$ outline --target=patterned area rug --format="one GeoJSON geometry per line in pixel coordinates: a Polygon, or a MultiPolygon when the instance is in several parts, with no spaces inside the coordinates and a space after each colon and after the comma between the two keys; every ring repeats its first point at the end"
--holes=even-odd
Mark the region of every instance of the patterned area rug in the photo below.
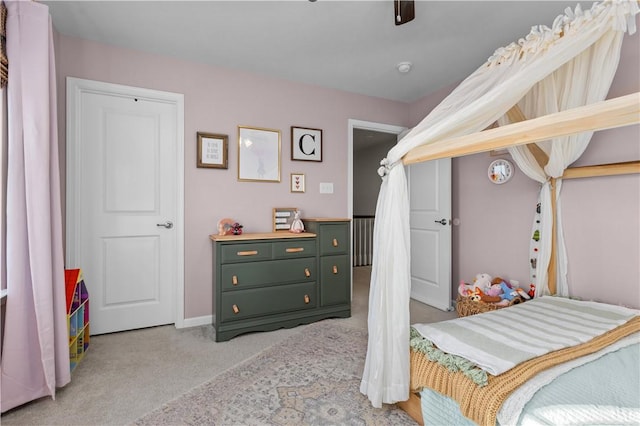
{"type": "Polygon", "coordinates": [[[270,348],[137,420],[135,425],[356,425],[413,425],[417,424],[404,412],[394,405],[385,405],[380,409],[373,408],[367,398],[359,392],[367,345],[366,331],[343,327],[330,319],[307,326],[301,332],[270,348]]]}

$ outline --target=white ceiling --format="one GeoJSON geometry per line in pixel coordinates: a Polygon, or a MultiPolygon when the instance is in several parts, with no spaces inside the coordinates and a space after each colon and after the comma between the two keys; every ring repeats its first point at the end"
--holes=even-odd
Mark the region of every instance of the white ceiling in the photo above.
{"type": "MultiPolygon", "coordinates": [[[[498,48],[525,36],[533,25],[542,24],[550,26],[556,16],[564,12],[565,7],[574,7],[579,0],[528,1],[415,1],[416,20],[401,26],[394,25],[393,0],[362,1],[306,0],[272,1],[54,1],[40,1],[49,6],[55,28],[63,34],[128,48],[236,69],[393,100],[411,102],[463,79],[481,65],[498,48]],[[409,74],[399,74],[395,65],[403,61],[413,62],[413,68],[409,74]]],[[[584,9],[591,7],[591,2],[581,2],[584,9]]]]}

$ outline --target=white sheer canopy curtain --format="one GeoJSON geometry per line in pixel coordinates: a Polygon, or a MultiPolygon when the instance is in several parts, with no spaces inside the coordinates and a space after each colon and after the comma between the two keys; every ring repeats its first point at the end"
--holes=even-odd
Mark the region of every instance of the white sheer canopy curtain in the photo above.
{"type": "Polygon", "coordinates": [[[7,293],[1,364],[1,408],[2,412],[43,396],[55,396],[55,389],[70,382],[68,339],[64,285],[64,270],[56,108],[56,84],[51,22],[47,6],[31,1],[5,1],[7,8],[7,56],[9,61],[8,100],[8,152],[6,218],[7,222],[6,245],[6,265],[7,293]]]}
{"type": "MultiPolygon", "coordinates": [[[[480,131],[501,117],[524,97],[539,82],[601,41],[615,38],[617,32],[635,32],[635,16],[638,12],[638,6],[635,0],[597,2],[588,12],[578,8],[556,18],[551,28],[544,26],[534,27],[525,38],[497,50],[489,60],[465,80],[439,105],[395,146],[381,163],[380,173],[383,178],[376,213],[373,260],[368,321],[369,339],[367,355],[360,389],[370,400],[373,406],[407,400],[409,396],[409,333],[410,255],[408,199],[406,193],[406,178],[401,161],[403,156],[414,147],[447,138],[480,131]]],[[[585,89],[583,85],[557,88],[561,101],[556,97],[549,101],[544,97],[535,101],[556,103],[558,110],[577,105],[578,95],[569,92],[585,89]]],[[[580,64],[566,70],[578,81],[585,80],[584,73],[591,73],[588,79],[595,82],[599,78],[610,79],[609,70],[602,76],[599,69],[605,64],[594,62],[587,70],[580,64]]],[[[590,102],[596,98],[595,92],[579,101],[590,102]]],[[[612,50],[619,50],[619,45],[606,41],[612,50]]],[[[564,79],[556,82],[561,85],[567,83],[564,79]]],[[[603,83],[607,88],[611,81],[603,83]]]]}
{"type": "MultiPolygon", "coordinates": [[[[535,85],[532,89],[518,104],[525,117],[529,119],[604,100],[610,88],[618,65],[624,33],[616,31],[604,34],[597,42],[535,85]]],[[[535,282],[538,295],[549,294],[547,270],[550,263],[553,213],[551,206],[552,193],[549,178],[560,178],[567,167],[580,157],[590,142],[593,132],[586,132],[557,138],[536,144],[549,156],[548,164],[541,167],[525,145],[508,148],[519,167],[526,175],[542,184],[540,196],[541,208],[541,247],[535,273],[535,282]]],[[[557,285],[556,294],[563,296],[569,296],[569,286],[567,280],[568,263],[561,219],[561,179],[557,179],[555,191],[556,203],[557,285]]],[[[508,119],[504,117],[499,120],[499,124],[508,124],[508,119]]]]}

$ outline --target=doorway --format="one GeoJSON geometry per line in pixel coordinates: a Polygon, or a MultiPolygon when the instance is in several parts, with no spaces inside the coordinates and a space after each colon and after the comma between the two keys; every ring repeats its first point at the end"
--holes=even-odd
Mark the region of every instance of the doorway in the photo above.
{"type": "Polygon", "coordinates": [[[351,253],[352,279],[353,283],[353,267],[363,265],[368,263],[366,258],[373,249],[373,219],[370,220],[370,225],[366,225],[367,219],[362,220],[363,226],[370,235],[366,237],[358,236],[359,242],[355,239],[356,224],[357,216],[374,216],[380,185],[380,178],[377,174],[380,160],[384,157],[390,148],[397,143],[398,136],[407,129],[404,127],[372,122],[350,119],[348,125],[348,217],[352,219],[351,235],[352,247],[351,253]],[[362,160],[362,167],[356,167],[356,162],[362,160]],[[368,183],[365,188],[361,183],[364,181],[368,183]],[[365,251],[357,253],[358,249],[365,251]]]}
{"type": "MultiPolygon", "coordinates": [[[[451,159],[435,161],[413,165],[407,168],[407,175],[410,197],[412,270],[411,274],[412,286],[411,298],[446,311],[451,310],[451,285],[450,281],[451,257],[451,228],[450,224],[451,210],[451,159]]],[[[349,215],[352,219],[352,257],[352,266],[359,266],[362,262],[362,253],[358,252],[359,237],[356,236],[358,217],[371,211],[375,214],[375,208],[381,180],[377,174],[379,162],[404,134],[407,129],[403,127],[355,120],[349,120],[349,215]],[[371,175],[365,175],[361,180],[370,181],[374,189],[365,189],[361,195],[358,184],[357,159],[366,156],[376,142],[390,144],[389,148],[374,153],[373,161],[366,167],[371,169],[371,175]]]]}

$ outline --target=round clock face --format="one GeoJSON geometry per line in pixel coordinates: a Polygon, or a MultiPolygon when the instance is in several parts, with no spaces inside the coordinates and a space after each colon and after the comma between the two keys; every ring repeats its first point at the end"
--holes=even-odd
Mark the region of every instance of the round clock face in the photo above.
{"type": "Polygon", "coordinates": [[[497,159],[490,164],[488,170],[488,176],[491,181],[496,184],[502,184],[508,181],[512,177],[514,170],[513,166],[510,161],[503,159],[497,159]]]}

